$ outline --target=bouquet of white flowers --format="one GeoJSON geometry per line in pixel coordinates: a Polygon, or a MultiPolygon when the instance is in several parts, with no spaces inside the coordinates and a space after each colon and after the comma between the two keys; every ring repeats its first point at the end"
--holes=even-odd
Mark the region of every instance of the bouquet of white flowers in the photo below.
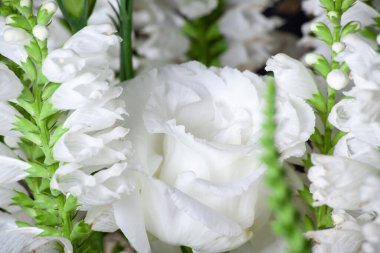
{"type": "Polygon", "coordinates": [[[380,15],[377,1],[343,0],[304,0],[301,7],[314,20],[301,24],[303,36],[295,46],[295,36],[278,30],[287,20],[267,13],[283,3],[279,1],[259,0],[0,0],[0,253],[127,253],[225,253],[380,253],[380,15]]]}

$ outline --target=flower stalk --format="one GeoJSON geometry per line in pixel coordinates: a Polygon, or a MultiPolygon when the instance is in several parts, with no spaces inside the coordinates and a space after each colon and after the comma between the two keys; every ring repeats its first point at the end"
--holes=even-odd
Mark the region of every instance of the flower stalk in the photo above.
{"type": "Polygon", "coordinates": [[[292,194],[286,180],[286,174],[279,161],[279,154],[275,143],[276,123],[275,119],[276,111],[276,92],[274,80],[272,78],[268,78],[266,84],[266,102],[264,112],[265,117],[263,125],[263,135],[261,141],[263,149],[262,161],[267,168],[266,177],[266,182],[271,192],[269,200],[269,204],[273,211],[275,216],[275,222],[273,225],[273,229],[275,233],[285,238],[288,243],[288,253],[306,253],[311,252],[310,244],[303,235],[302,227],[300,222],[299,215],[292,202],[292,194]]]}

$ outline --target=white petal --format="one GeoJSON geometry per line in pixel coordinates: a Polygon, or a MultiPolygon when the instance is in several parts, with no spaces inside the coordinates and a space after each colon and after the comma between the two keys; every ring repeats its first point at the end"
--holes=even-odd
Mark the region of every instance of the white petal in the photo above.
{"type": "Polygon", "coordinates": [[[135,249],[139,252],[144,253],[150,253],[150,247],[147,235],[145,228],[143,215],[139,198],[139,193],[136,191],[130,195],[126,195],[119,201],[113,204],[114,212],[116,223],[135,249]]]}
{"type": "Polygon", "coordinates": [[[276,83],[282,91],[304,99],[310,99],[313,94],[317,93],[317,86],[313,77],[312,73],[300,62],[284,54],[277,54],[267,61],[266,71],[273,71],[276,81],[276,83]]]}
{"type": "Polygon", "coordinates": [[[21,93],[23,86],[18,78],[13,72],[9,70],[7,66],[1,63],[0,64],[0,101],[6,101],[17,98],[21,93]]]}
{"type": "Polygon", "coordinates": [[[30,165],[24,162],[17,159],[7,157],[3,156],[0,156],[0,184],[6,184],[16,182],[20,180],[25,178],[27,174],[24,170],[30,167],[30,165]]]}

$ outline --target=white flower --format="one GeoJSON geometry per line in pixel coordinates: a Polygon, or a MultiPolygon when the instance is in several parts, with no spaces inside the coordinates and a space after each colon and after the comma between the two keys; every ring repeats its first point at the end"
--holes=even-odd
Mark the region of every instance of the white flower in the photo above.
{"type": "MultiPolygon", "coordinates": [[[[258,162],[258,140],[261,133],[261,107],[263,100],[264,82],[257,76],[249,72],[242,73],[229,68],[209,70],[199,63],[192,62],[177,66],[169,66],[147,72],[126,84],[125,99],[130,116],[124,122],[131,130],[130,137],[135,151],[130,160],[130,167],[140,171],[141,203],[141,210],[147,231],[166,243],[174,245],[186,245],[200,252],[219,252],[235,248],[247,241],[258,224],[265,221],[258,218],[268,211],[259,209],[264,205],[257,198],[263,196],[260,179],[263,172],[258,162]]],[[[283,107],[278,120],[284,136],[278,135],[279,145],[284,152],[302,150],[293,146],[302,143],[300,135],[298,117],[309,112],[302,100],[281,97],[279,103],[283,107]],[[293,136],[288,135],[290,128],[293,136]]],[[[136,235],[130,240],[133,245],[141,242],[142,235],[136,235]]],[[[121,229],[127,234],[131,232],[131,226],[121,229]]],[[[312,120],[306,116],[301,121],[307,124],[312,120]]]]}
{"type": "Polygon", "coordinates": [[[7,66],[1,63],[0,64],[0,101],[7,101],[12,100],[16,98],[20,95],[23,88],[22,84],[16,75],[10,70],[9,70],[7,66]]]}
{"type": "Polygon", "coordinates": [[[334,149],[334,156],[341,156],[361,162],[366,163],[376,168],[380,162],[380,153],[377,148],[371,145],[356,138],[350,133],[340,139],[336,145],[334,149]]]}
{"type": "Polygon", "coordinates": [[[23,47],[30,42],[31,36],[27,36],[27,32],[21,29],[17,31],[17,28],[10,28],[14,30],[8,31],[9,27],[5,25],[5,18],[0,17],[0,54],[16,63],[20,65],[21,62],[25,62],[28,56],[27,52],[23,47]],[[15,38],[15,37],[19,38],[16,43],[15,41],[10,42],[8,41],[15,38]]]}
{"type": "Polygon", "coordinates": [[[361,249],[364,239],[361,230],[361,225],[355,221],[349,220],[333,228],[324,230],[306,232],[306,236],[314,240],[314,244],[313,249],[313,253],[357,253],[362,252],[361,249]]]}
{"type": "Polygon", "coordinates": [[[219,1],[215,0],[171,0],[175,5],[176,8],[183,14],[190,19],[194,19],[208,14],[214,9],[215,9],[219,1]]]}
{"type": "Polygon", "coordinates": [[[311,182],[310,190],[313,196],[315,206],[326,205],[336,209],[355,210],[362,208],[362,203],[360,195],[360,190],[366,179],[372,176],[376,173],[377,169],[368,164],[353,160],[343,157],[318,155],[314,154],[312,157],[313,167],[311,167],[308,173],[308,177],[311,182]]]}
{"type": "Polygon", "coordinates": [[[377,45],[372,41],[367,40],[357,35],[347,35],[343,40],[346,45],[345,51],[340,54],[339,57],[340,60],[346,62],[350,68],[351,72],[355,85],[354,90],[362,88],[379,89],[380,87],[380,82],[377,77],[379,72],[378,67],[380,63],[380,56],[377,52],[377,45]]]}
{"type": "Polygon", "coordinates": [[[13,212],[19,210],[19,207],[13,206],[10,204],[13,203],[12,197],[14,197],[15,191],[26,192],[23,188],[17,181],[24,179],[27,174],[24,170],[30,167],[27,163],[17,159],[16,155],[6,146],[0,142],[0,170],[2,171],[0,174],[0,208],[1,208],[9,212],[13,212]]]}
{"type": "Polygon", "coordinates": [[[345,99],[336,104],[329,116],[329,122],[339,129],[344,132],[349,132],[355,137],[376,147],[380,146],[380,124],[379,117],[380,107],[378,100],[380,97],[380,90],[359,89],[354,93],[355,97],[353,98],[345,99]]]}
{"type": "Polygon", "coordinates": [[[22,84],[15,74],[10,70],[4,64],[0,63],[0,124],[0,135],[5,136],[12,136],[14,137],[18,135],[18,132],[12,130],[14,127],[13,123],[15,123],[17,119],[16,116],[20,116],[20,113],[13,107],[7,101],[14,101],[20,95],[23,88],[22,84]]]}
{"type": "Polygon", "coordinates": [[[267,65],[265,69],[273,72],[275,77],[276,83],[280,90],[280,92],[284,92],[304,99],[311,99],[313,94],[315,94],[318,92],[317,85],[315,81],[312,73],[301,62],[281,53],[274,56],[267,61],[267,65]]]}
{"type": "Polygon", "coordinates": [[[27,252],[31,252],[44,253],[42,252],[57,253],[61,251],[63,245],[64,253],[72,253],[73,251],[70,241],[64,238],[60,237],[39,237],[38,235],[43,232],[40,228],[32,227],[19,228],[15,222],[15,218],[9,215],[0,212],[0,252],[14,253],[27,252]]]}
{"type": "Polygon", "coordinates": [[[249,2],[241,2],[229,8],[221,18],[219,22],[219,28],[221,32],[226,38],[229,45],[227,51],[222,55],[221,60],[223,64],[233,67],[237,67],[251,70],[260,68],[270,56],[272,51],[274,50],[274,42],[270,32],[282,23],[278,18],[266,18],[261,12],[263,8],[249,2]]]}
{"type": "Polygon", "coordinates": [[[189,42],[185,35],[181,31],[181,27],[184,22],[183,18],[179,16],[173,8],[174,3],[172,1],[167,3],[159,1],[140,0],[134,2],[134,19],[133,26],[135,35],[133,45],[135,45],[134,49],[138,52],[138,56],[136,59],[138,70],[143,70],[150,69],[157,66],[169,63],[174,63],[183,60],[189,47],[189,42]]]}

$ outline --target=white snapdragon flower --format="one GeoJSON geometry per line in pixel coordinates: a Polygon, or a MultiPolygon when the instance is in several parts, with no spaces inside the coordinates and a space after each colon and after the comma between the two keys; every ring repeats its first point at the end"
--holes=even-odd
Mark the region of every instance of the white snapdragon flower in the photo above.
{"type": "Polygon", "coordinates": [[[26,45],[30,42],[32,36],[25,31],[19,28],[13,28],[5,24],[5,18],[0,16],[0,54],[14,62],[20,65],[21,62],[25,62],[28,56],[28,55],[24,47],[26,45]]]}
{"type": "Polygon", "coordinates": [[[18,135],[18,132],[12,130],[14,127],[13,123],[17,120],[16,116],[20,116],[19,112],[7,102],[9,101],[15,101],[20,94],[23,88],[22,84],[16,75],[4,64],[0,63],[0,112],[1,110],[0,117],[0,135],[5,136],[12,136],[14,137],[18,135]]]}
{"type": "Polygon", "coordinates": [[[343,40],[347,46],[341,56],[341,60],[346,62],[350,68],[352,77],[354,81],[354,85],[352,89],[344,94],[352,98],[342,100],[335,105],[329,117],[329,121],[336,127],[342,131],[349,132],[355,137],[376,147],[380,146],[380,135],[379,106],[378,100],[380,96],[380,83],[378,77],[380,61],[380,56],[374,49],[374,44],[355,35],[350,35],[343,40]]]}
{"type": "Polygon", "coordinates": [[[136,58],[137,65],[136,67],[140,70],[149,69],[163,64],[179,62],[185,59],[185,55],[189,47],[189,41],[181,31],[181,27],[184,22],[183,18],[178,15],[173,8],[173,3],[162,1],[152,2],[148,0],[143,0],[134,2],[134,24],[133,22],[135,36],[134,41],[135,49],[138,54],[136,58]]]}
{"type": "MultiPolygon", "coordinates": [[[[325,10],[320,7],[315,9],[315,6],[320,5],[318,0],[309,0],[304,2],[303,7],[306,12],[311,13],[318,14],[315,19],[303,25],[302,30],[304,37],[301,39],[300,44],[307,47],[311,47],[315,48],[315,51],[329,58],[330,56],[330,49],[325,43],[318,39],[314,37],[309,36],[313,23],[318,22],[322,22],[330,26],[332,25],[325,14],[325,10]]],[[[378,11],[367,4],[363,1],[356,1],[354,5],[344,13],[341,18],[342,27],[352,21],[360,21],[361,26],[364,27],[369,26],[374,24],[374,20],[378,15],[378,11]]]]}
{"type": "Polygon", "coordinates": [[[275,77],[276,83],[279,88],[279,92],[283,92],[299,97],[303,99],[311,99],[313,94],[316,94],[318,91],[317,85],[313,75],[311,71],[305,67],[303,63],[284,54],[281,53],[274,56],[267,61],[267,65],[265,69],[273,72],[275,77]]]}
{"type": "Polygon", "coordinates": [[[261,13],[264,9],[263,6],[258,6],[248,1],[243,1],[241,2],[232,4],[232,5],[221,18],[219,22],[219,28],[221,32],[227,40],[229,45],[227,50],[221,57],[222,64],[234,67],[253,70],[261,67],[270,56],[275,49],[271,32],[282,23],[278,18],[267,18],[261,13]]]}
{"type": "Polygon", "coordinates": [[[24,170],[29,168],[30,165],[18,159],[14,153],[6,146],[0,142],[0,171],[1,169],[0,178],[0,208],[6,210],[9,212],[17,211],[18,207],[12,206],[13,201],[12,199],[16,191],[25,192],[22,186],[18,184],[18,181],[24,179],[27,174],[24,170]]]}
{"type": "MultiPolygon", "coordinates": [[[[230,68],[209,70],[199,63],[192,62],[177,66],[170,66],[150,71],[126,83],[125,98],[130,116],[125,122],[131,129],[130,138],[136,151],[130,161],[130,166],[139,171],[141,193],[140,196],[141,210],[147,231],[166,243],[173,245],[186,245],[200,252],[219,252],[235,248],[249,240],[252,234],[266,219],[258,218],[267,216],[262,199],[265,195],[261,187],[261,178],[263,171],[258,159],[258,140],[261,133],[261,111],[263,100],[264,82],[257,76],[249,72],[242,73],[230,68]]],[[[283,96],[279,101],[281,110],[278,119],[280,127],[278,141],[281,151],[286,152],[295,149],[294,143],[302,144],[304,127],[300,127],[300,122],[314,126],[313,113],[301,99],[293,100],[283,96]]],[[[134,245],[136,239],[144,237],[136,235],[130,242],[134,245]]],[[[124,233],[130,233],[131,227],[126,227],[124,233]]]]}
{"type": "Polygon", "coordinates": [[[213,10],[215,9],[219,1],[215,0],[171,0],[171,1],[178,10],[188,18],[190,19],[194,19],[208,14],[213,10]]]}
{"type": "Polygon", "coordinates": [[[35,227],[31,227],[19,228],[16,224],[16,219],[10,215],[6,214],[0,212],[0,252],[14,253],[27,252],[32,252],[41,253],[45,252],[54,253],[60,253],[63,245],[64,253],[72,253],[73,251],[70,241],[64,238],[60,237],[40,237],[39,234],[44,231],[35,227]]]}
{"type": "Polygon", "coordinates": [[[327,205],[336,209],[357,210],[361,208],[362,204],[360,193],[360,189],[367,179],[376,173],[377,169],[369,164],[349,159],[344,157],[334,156],[327,156],[314,154],[312,157],[313,167],[311,167],[308,173],[308,177],[311,182],[310,190],[313,195],[314,203],[316,205],[327,205]]]}
{"type": "Polygon", "coordinates": [[[340,222],[334,228],[316,231],[311,231],[306,233],[306,236],[314,241],[313,253],[362,253],[362,246],[365,241],[361,230],[362,228],[362,222],[355,219],[346,214],[345,217],[339,217],[340,222]],[[348,220],[343,218],[348,217],[348,220]]]}

